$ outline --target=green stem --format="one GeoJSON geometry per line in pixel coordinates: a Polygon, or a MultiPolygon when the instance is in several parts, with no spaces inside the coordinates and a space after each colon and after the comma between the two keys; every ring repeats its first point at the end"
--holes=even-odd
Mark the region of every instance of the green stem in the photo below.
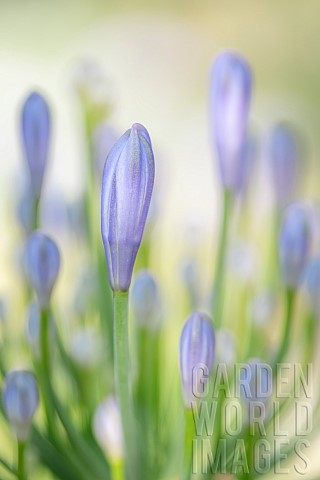
{"type": "Polygon", "coordinates": [[[183,472],[180,480],[190,480],[192,472],[193,448],[193,439],[195,435],[195,430],[192,409],[185,409],[185,425],[184,448],[184,455],[183,472]]]}
{"type": "Polygon", "coordinates": [[[33,230],[37,230],[38,229],[40,224],[39,220],[40,214],[40,197],[38,197],[34,199],[34,203],[33,218],[33,230]]]}
{"type": "Polygon", "coordinates": [[[123,465],[122,461],[116,461],[114,460],[110,462],[111,474],[111,476],[112,480],[123,480],[123,465]]]}
{"type": "Polygon", "coordinates": [[[19,442],[18,440],[18,469],[17,476],[19,480],[26,480],[25,461],[25,443],[23,442],[19,442]]]}
{"type": "Polygon", "coordinates": [[[225,265],[228,243],[229,225],[229,221],[232,204],[232,194],[225,190],[223,201],[223,210],[222,223],[220,229],[220,233],[216,263],[216,267],[214,284],[213,311],[213,320],[217,328],[222,325],[222,320],[224,296],[225,269],[225,265]]]}
{"type": "Polygon", "coordinates": [[[96,456],[96,452],[89,446],[73,427],[72,423],[56,395],[53,389],[51,381],[52,375],[50,362],[49,339],[48,332],[49,328],[49,317],[48,310],[42,309],[41,314],[40,343],[41,355],[41,363],[40,367],[41,375],[41,385],[43,388],[43,394],[49,433],[55,442],[59,442],[54,423],[56,412],[68,436],[71,443],[83,461],[91,470],[93,477],[97,472],[97,477],[105,474],[105,466],[99,462],[96,456]]]}
{"type": "Polygon", "coordinates": [[[51,372],[50,363],[49,340],[49,313],[47,309],[42,309],[41,312],[40,337],[41,365],[40,364],[41,374],[41,384],[43,391],[44,405],[48,427],[49,432],[54,436],[54,418],[55,414],[54,409],[54,403],[52,398],[50,384],[51,372]]]}
{"type": "Polygon", "coordinates": [[[136,469],[136,459],[135,448],[136,442],[134,434],[134,424],[132,398],[129,383],[129,355],[128,332],[128,292],[114,292],[114,357],[115,383],[116,393],[119,401],[121,416],[125,451],[126,467],[126,478],[131,479],[139,478],[136,469]]]}
{"type": "Polygon", "coordinates": [[[277,355],[275,364],[282,362],[288,350],[290,343],[292,327],[292,321],[295,299],[296,293],[295,289],[289,288],[286,293],[286,314],[284,326],[282,334],[282,339],[280,347],[277,355]]]}

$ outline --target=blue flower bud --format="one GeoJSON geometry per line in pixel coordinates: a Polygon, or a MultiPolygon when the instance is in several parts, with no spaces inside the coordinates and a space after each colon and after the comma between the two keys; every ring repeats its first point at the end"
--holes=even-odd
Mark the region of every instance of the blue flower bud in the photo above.
{"type": "Polygon", "coordinates": [[[286,287],[294,289],[298,287],[307,262],[311,245],[311,229],[310,212],[306,206],[299,203],[294,203],[286,209],[284,218],[281,229],[279,243],[279,256],[280,268],[284,284],[286,287]]]}
{"type": "Polygon", "coordinates": [[[308,294],[309,294],[311,305],[316,316],[320,318],[320,257],[319,257],[312,260],[308,266],[306,272],[306,285],[308,294]]]}
{"type": "Polygon", "coordinates": [[[29,372],[21,370],[22,371],[12,371],[6,375],[3,393],[3,403],[6,414],[17,438],[19,442],[25,442],[29,435],[33,418],[39,403],[39,395],[36,381],[33,375],[29,372]]]}
{"type": "Polygon", "coordinates": [[[113,147],[108,156],[103,173],[101,203],[101,231],[106,257],[111,288],[115,291],[128,291],[131,281],[132,273],[137,253],[141,242],[151,198],[154,181],[154,160],[150,138],[148,133],[142,125],[134,124],[118,141],[113,147]]]}
{"type": "Polygon", "coordinates": [[[51,294],[59,272],[60,264],[60,256],[59,251],[54,241],[42,233],[37,231],[30,236],[27,243],[26,256],[26,265],[27,275],[30,283],[37,295],[40,308],[47,308],[50,300],[51,294]]]}
{"type": "Polygon", "coordinates": [[[131,304],[134,317],[138,325],[145,327],[151,330],[156,329],[160,326],[161,314],[161,306],[160,295],[156,281],[150,272],[146,270],[141,271],[135,276],[131,291],[131,304]]]}
{"type": "Polygon", "coordinates": [[[275,126],[272,132],[270,142],[270,149],[271,171],[272,178],[275,195],[276,203],[279,209],[283,209],[285,207],[293,200],[298,181],[299,153],[299,149],[298,140],[294,132],[290,127],[283,123],[282,123],[275,126]]]}
{"type": "Polygon", "coordinates": [[[241,180],[243,153],[245,143],[251,94],[251,87],[252,83],[250,67],[244,59],[239,55],[232,52],[227,52],[219,55],[216,59],[213,66],[210,82],[210,114],[211,132],[217,153],[221,178],[224,189],[232,191],[238,191],[241,180]]]}
{"type": "Polygon", "coordinates": [[[184,401],[187,408],[191,408],[191,402],[197,400],[197,392],[201,392],[201,388],[203,389],[204,383],[208,377],[213,365],[215,354],[215,337],[212,325],[210,319],[205,313],[195,312],[188,317],[183,328],[180,340],[180,370],[182,385],[182,389],[184,401]]]}
{"type": "Polygon", "coordinates": [[[26,158],[28,163],[31,177],[31,181],[35,198],[39,198],[41,191],[48,155],[49,142],[51,127],[51,120],[48,106],[44,98],[39,94],[35,92],[26,99],[22,112],[22,135],[26,158]]]}

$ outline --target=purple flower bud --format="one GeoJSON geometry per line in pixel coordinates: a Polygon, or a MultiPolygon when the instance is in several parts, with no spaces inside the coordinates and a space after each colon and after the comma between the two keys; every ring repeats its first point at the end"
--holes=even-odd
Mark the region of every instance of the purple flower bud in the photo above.
{"type": "Polygon", "coordinates": [[[33,375],[29,372],[21,370],[23,371],[13,371],[6,375],[3,393],[3,403],[6,414],[17,438],[19,442],[25,442],[29,435],[30,429],[34,415],[39,403],[39,396],[36,381],[33,375]]]}
{"type": "Polygon", "coordinates": [[[49,303],[53,287],[56,281],[59,272],[60,264],[60,256],[59,251],[55,243],[49,237],[38,231],[30,236],[27,243],[26,256],[26,262],[27,274],[29,281],[36,293],[39,301],[40,308],[47,308],[49,303]]]}
{"type": "Polygon", "coordinates": [[[306,205],[299,203],[295,203],[287,208],[285,214],[280,234],[279,245],[279,254],[280,268],[284,284],[289,288],[296,288],[299,284],[305,267],[307,262],[311,245],[311,229],[310,212],[306,205]]]}
{"type": "Polygon", "coordinates": [[[211,132],[217,153],[221,178],[224,189],[232,191],[238,190],[241,177],[244,143],[245,143],[249,110],[251,95],[251,87],[252,83],[250,67],[244,59],[239,55],[232,52],[227,52],[219,55],[216,59],[213,66],[210,82],[210,114],[211,132]]]}
{"type": "Polygon", "coordinates": [[[196,400],[198,396],[197,393],[203,389],[205,379],[208,377],[213,365],[215,354],[215,336],[210,319],[206,314],[199,312],[195,312],[188,317],[183,328],[180,340],[180,369],[182,385],[182,389],[184,401],[187,408],[191,408],[191,402],[196,400]]]}
{"type": "Polygon", "coordinates": [[[39,199],[41,191],[48,155],[49,139],[50,138],[51,124],[49,109],[45,99],[39,94],[35,92],[26,99],[22,112],[22,135],[26,158],[29,166],[34,196],[39,199]]]}
{"type": "Polygon", "coordinates": [[[319,317],[320,315],[320,257],[313,259],[310,263],[307,268],[306,275],[306,285],[312,307],[316,316],[319,317]]]}
{"type": "Polygon", "coordinates": [[[136,256],[141,242],[151,198],[154,181],[154,161],[151,143],[149,135],[145,128],[139,124],[134,124],[114,145],[108,156],[103,173],[101,203],[101,229],[103,242],[105,250],[111,288],[115,291],[127,291],[129,288],[136,256]]]}
{"type": "Polygon", "coordinates": [[[284,124],[279,124],[273,129],[270,142],[271,172],[277,206],[282,209],[288,205],[293,199],[297,185],[299,160],[299,149],[298,140],[292,129],[284,124]]]}
{"type": "Polygon", "coordinates": [[[160,326],[161,314],[161,306],[160,295],[156,281],[150,272],[146,270],[142,270],[135,276],[131,293],[131,304],[135,319],[138,325],[145,327],[151,330],[156,329],[160,326]]]}

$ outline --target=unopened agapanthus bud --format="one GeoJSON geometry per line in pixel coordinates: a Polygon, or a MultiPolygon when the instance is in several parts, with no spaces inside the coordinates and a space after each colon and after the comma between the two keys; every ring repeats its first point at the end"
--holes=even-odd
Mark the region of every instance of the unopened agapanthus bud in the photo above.
{"type": "Polygon", "coordinates": [[[213,366],[215,355],[215,337],[210,318],[206,314],[199,312],[195,312],[188,317],[183,328],[180,340],[180,370],[184,403],[187,408],[191,408],[191,402],[195,401],[202,395],[205,384],[208,379],[211,370],[213,366]]]}
{"type": "Polygon", "coordinates": [[[237,191],[241,182],[241,177],[243,154],[246,136],[251,93],[251,87],[252,81],[250,68],[244,58],[237,54],[232,52],[227,52],[219,55],[214,62],[210,82],[210,128],[217,154],[221,178],[224,189],[231,191],[237,191]]]}
{"type": "Polygon", "coordinates": [[[26,263],[27,275],[30,283],[37,295],[38,301],[41,308],[47,308],[50,300],[51,294],[59,272],[60,264],[60,256],[59,251],[55,243],[49,237],[38,231],[30,236],[27,243],[26,256],[26,263]]]}
{"type": "Polygon", "coordinates": [[[37,385],[35,378],[30,372],[21,370],[22,371],[13,371],[6,375],[3,393],[3,403],[6,414],[16,436],[19,442],[25,442],[28,438],[33,418],[39,403],[39,397],[37,385]]]}
{"type": "Polygon", "coordinates": [[[132,273],[137,253],[141,242],[151,198],[154,181],[154,160],[150,138],[146,129],[141,124],[134,124],[118,141],[111,150],[107,158],[103,174],[101,204],[101,231],[106,257],[111,288],[115,291],[128,291],[131,281],[132,273]]]}
{"type": "Polygon", "coordinates": [[[157,329],[160,325],[161,315],[161,306],[160,295],[157,283],[151,273],[146,270],[142,270],[135,276],[131,291],[131,304],[134,317],[138,325],[153,330],[157,329]]]}
{"type": "Polygon", "coordinates": [[[271,172],[275,195],[276,203],[279,209],[282,209],[288,205],[293,199],[298,182],[299,147],[297,138],[292,129],[284,123],[275,126],[272,132],[270,142],[270,150],[271,172]]]}
{"type": "Polygon", "coordinates": [[[49,109],[45,99],[38,92],[33,92],[27,99],[24,104],[22,114],[22,135],[25,153],[29,167],[31,177],[31,181],[35,198],[40,198],[42,184],[48,156],[48,152],[51,128],[51,123],[49,109]]]}
{"type": "Polygon", "coordinates": [[[123,438],[120,413],[118,403],[114,397],[108,397],[97,409],[94,417],[93,426],[93,431],[97,441],[111,460],[116,461],[123,457],[123,438]]]}
{"type": "Polygon", "coordinates": [[[306,272],[306,285],[312,307],[315,315],[318,317],[320,316],[320,257],[319,257],[312,260],[308,266],[306,272]]]}
{"type": "Polygon", "coordinates": [[[279,243],[279,256],[280,268],[284,284],[286,287],[294,289],[298,287],[307,262],[311,245],[311,231],[310,212],[307,206],[300,203],[295,203],[286,209],[281,229],[279,243]]]}

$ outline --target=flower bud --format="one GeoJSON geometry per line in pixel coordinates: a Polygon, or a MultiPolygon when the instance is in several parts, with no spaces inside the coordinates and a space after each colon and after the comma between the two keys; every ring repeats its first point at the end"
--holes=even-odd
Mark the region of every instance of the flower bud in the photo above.
{"type": "Polygon", "coordinates": [[[59,251],[54,241],[42,233],[38,231],[29,236],[26,252],[26,263],[27,275],[30,283],[37,295],[40,308],[44,309],[48,307],[52,291],[58,275],[60,266],[60,256],[59,251]]]}
{"type": "Polygon", "coordinates": [[[320,257],[319,257],[312,260],[308,266],[306,272],[306,284],[307,290],[314,313],[318,318],[320,315],[320,257]]]}
{"type": "Polygon", "coordinates": [[[22,371],[13,371],[6,375],[3,393],[3,403],[6,414],[17,438],[19,442],[25,442],[28,438],[33,418],[39,402],[39,395],[36,381],[33,375],[29,372],[21,370],[22,371]]]}
{"type": "Polygon", "coordinates": [[[101,229],[111,288],[115,291],[128,291],[131,281],[132,273],[136,257],[141,241],[144,229],[151,198],[154,181],[154,161],[151,143],[149,135],[145,128],[139,124],[134,124],[118,141],[113,147],[108,156],[103,173],[101,203],[101,229]]]}
{"type": "Polygon", "coordinates": [[[182,385],[182,389],[185,406],[191,409],[191,402],[196,400],[198,396],[197,393],[201,392],[213,366],[215,354],[215,336],[210,319],[205,313],[195,312],[188,317],[183,328],[180,340],[180,370],[182,385]]]}
{"type": "Polygon", "coordinates": [[[274,127],[271,135],[270,148],[271,172],[277,206],[280,210],[288,205],[293,199],[297,185],[298,176],[299,150],[298,140],[292,129],[284,124],[279,124],[274,127]]]}
{"type": "Polygon", "coordinates": [[[50,115],[48,106],[44,98],[35,91],[26,99],[22,112],[22,135],[26,158],[28,163],[31,177],[31,181],[35,198],[39,198],[41,191],[48,155],[49,142],[51,127],[50,115]]]}
{"type": "Polygon", "coordinates": [[[118,404],[115,398],[109,396],[98,408],[96,411],[93,422],[93,431],[97,441],[111,460],[120,460],[123,456],[123,438],[120,412],[118,404]]]}
{"type": "Polygon", "coordinates": [[[237,191],[241,182],[243,153],[245,144],[251,93],[251,87],[252,81],[250,68],[246,61],[239,55],[232,52],[227,52],[219,55],[216,59],[213,66],[210,82],[210,114],[211,132],[217,153],[221,178],[224,189],[232,191],[237,191]]]}
{"type": "Polygon", "coordinates": [[[280,268],[284,284],[287,288],[297,288],[299,284],[307,262],[311,245],[311,235],[310,212],[306,206],[298,203],[290,205],[286,210],[280,233],[279,246],[279,256],[280,268]]]}
{"type": "Polygon", "coordinates": [[[131,304],[134,317],[138,325],[153,330],[157,329],[160,325],[161,313],[161,307],[160,296],[157,284],[151,273],[146,270],[142,270],[135,276],[131,292],[131,304]]]}

